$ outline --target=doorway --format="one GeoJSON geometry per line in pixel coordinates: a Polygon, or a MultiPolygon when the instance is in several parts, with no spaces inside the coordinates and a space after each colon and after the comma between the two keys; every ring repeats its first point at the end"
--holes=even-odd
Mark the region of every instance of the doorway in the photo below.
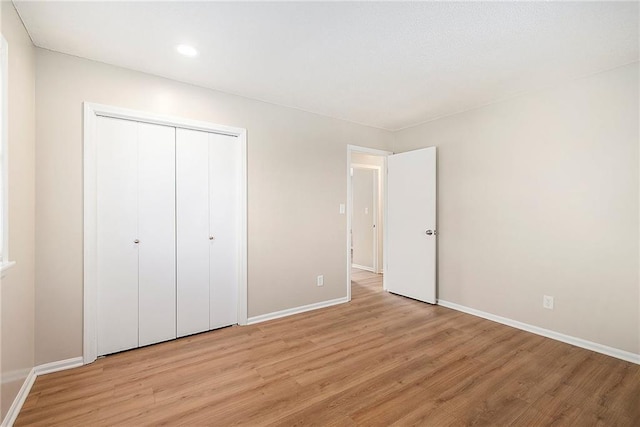
{"type": "Polygon", "coordinates": [[[385,182],[386,158],[390,153],[385,151],[353,146],[348,146],[348,198],[347,202],[348,224],[347,260],[348,274],[347,286],[349,300],[352,296],[352,284],[358,288],[358,295],[362,292],[375,292],[383,290],[383,278],[385,253],[384,249],[385,231],[384,227],[385,213],[385,182]]]}
{"type": "MultiPolygon", "coordinates": [[[[347,151],[347,297],[352,300],[352,278],[357,273],[358,292],[364,289],[358,282],[365,273],[376,277],[365,277],[367,281],[377,278],[377,282],[382,284],[381,290],[428,303],[436,304],[436,160],[436,147],[429,147],[396,154],[384,151],[349,145],[347,151]],[[355,222],[354,209],[358,209],[357,215],[362,215],[367,206],[359,203],[354,197],[354,172],[364,166],[379,166],[381,171],[378,175],[378,207],[375,214],[379,215],[376,230],[377,241],[371,271],[356,262],[361,257],[356,257],[357,239],[353,234],[355,222]]],[[[362,174],[366,190],[366,174],[362,174]]]]}
{"type": "Polygon", "coordinates": [[[381,222],[381,214],[378,208],[380,201],[380,186],[379,179],[381,170],[381,166],[356,163],[352,163],[351,174],[352,197],[351,224],[351,259],[352,267],[358,269],[375,273],[379,273],[379,261],[378,234],[381,222]]]}

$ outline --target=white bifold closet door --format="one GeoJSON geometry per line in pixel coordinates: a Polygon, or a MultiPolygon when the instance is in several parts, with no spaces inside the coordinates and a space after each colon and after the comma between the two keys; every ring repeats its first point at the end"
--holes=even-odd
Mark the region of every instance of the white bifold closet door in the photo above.
{"type": "Polygon", "coordinates": [[[138,123],[138,134],[139,167],[138,174],[138,200],[139,298],[139,347],[176,338],[176,318],[175,311],[176,289],[175,174],[175,128],[150,124],[138,123]]]}
{"type": "Polygon", "coordinates": [[[98,354],[102,355],[176,338],[175,302],[175,128],[110,118],[99,117],[97,121],[97,217],[98,285],[98,354]]]}
{"type": "Polygon", "coordinates": [[[209,217],[209,190],[208,186],[209,174],[208,156],[209,150],[207,133],[181,129],[177,129],[177,138],[180,142],[176,147],[176,174],[179,178],[176,182],[177,236],[177,255],[178,259],[177,280],[178,287],[177,298],[177,335],[182,336],[209,330],[210,296],[209,284],[210,280],[209,269],[210,236],[209,217]]]}
{"type": "Polygon", "coordinates": [[[133,348],[138,346],[138,245],[134,242],[138,234],[138,162],[137,123],[133,122],[107,118],[98,118],[97,123],[97,254],[97,319],[98,355],[102,355],[133,348]]]}
{"type": "Polygon", "coordinates": [[[97,122],[97,229],[98,355],[103,355],[209,330],[237,323],[238,303],[237,298],[240,274],[239,246],[239,211],[240,175],[242,168],[241,149],[235,137],[113,118],[98,117],[97,122]]]}
{"type": "Polygon", "coordinates": [[[241,166],[240,147],[235,141],[235,137],[217,134],[209,134],[209,181],[210,197],[209,220],[213,239],[210,248],[210,328],[213,329],[237,323],[238,313],[238,293],[240,273],[239,244],[239,223],[241,215],[239,208],[238,194],[240,194],[240,170],[241,166]]]}
{"type": "Polygon", "coordinates": [[[177,225],[177,336],[183,336],[237,323],[237,298],[239,274],[238,243],[237,235],[239,214],[237,197],[239,181],[239,149],[234,137],[184,129],[177,129],[176,140],[176,201],[177,225]]]}

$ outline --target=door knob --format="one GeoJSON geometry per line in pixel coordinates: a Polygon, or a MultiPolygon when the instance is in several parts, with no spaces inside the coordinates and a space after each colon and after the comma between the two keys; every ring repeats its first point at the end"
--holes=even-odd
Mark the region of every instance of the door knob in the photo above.
{"type": "Polygon", "coordinates": [[[137,239],[135,239],[134,242],[135,244],[139,244],[139,240],[137,239]]]}
{"type": "Polygon", "coordinates": [[[209,240],[213,240],[216,238],[213,236],[209,236],[209,240]]]}
{"type": "Polygon", "coordinates": [[[436,234],[435,230],[426,230],[426,235],[430,235],[428,236],[434,235],[436,234]]]}

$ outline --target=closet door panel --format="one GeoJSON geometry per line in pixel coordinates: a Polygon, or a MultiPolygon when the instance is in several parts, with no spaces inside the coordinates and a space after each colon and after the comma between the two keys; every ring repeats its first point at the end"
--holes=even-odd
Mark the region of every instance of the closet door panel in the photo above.
{"type": "Polygon", "coordinates": [[[213,134],[209,134],[209,184],[210,190],[209,201],[210,205],[209,216],[211,235],[215,237],[210,243],[210,328],[213,329],[237,323],[237,303],[239,268],[238,249],[238,224],[240,213],[238,209],[239,177],[240,165],[239,148],[235,137],[213,134]]]}
{"type": "Polygon", "coordinates": [[[138,155],[137,148],[137,123],[123,120],[99,117],[97,123],[97,253],[97,316],[98,356],[138,347],[138,247],[134,242],[137,237],[137,219],[138,215],[137,182],[138,155]]]}
{"type": "Polygon", "coordinates": [[[157,125],[138,123],[139,145],[139,219],[138,223],[139,231],[139,345],[141,346],[176,338],[176,304],[175,199],[175,128],[157,125]]]}
{"type": "Polygon", "coordinates": [[[177,248],[177,319],[178,337],[209,330],[209,300],[210,296],[209,279],[209,185],[209,142],[207,133],[193,130],[177,129],[176,161],[177,248]]]}

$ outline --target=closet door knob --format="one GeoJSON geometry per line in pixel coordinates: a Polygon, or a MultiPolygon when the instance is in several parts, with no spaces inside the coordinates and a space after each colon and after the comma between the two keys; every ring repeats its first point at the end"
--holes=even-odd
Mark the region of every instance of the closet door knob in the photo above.
{"type": "Polygon", "coordinates": [[[137,239],[135,239],[134,242],[135,244],[139,244],[139,240],[137,239]]]}
{"type": "Polygon", "coordinates": [[[214,240],[215,239],[214,236],[209,236],[209,240],[214,240]]]}

